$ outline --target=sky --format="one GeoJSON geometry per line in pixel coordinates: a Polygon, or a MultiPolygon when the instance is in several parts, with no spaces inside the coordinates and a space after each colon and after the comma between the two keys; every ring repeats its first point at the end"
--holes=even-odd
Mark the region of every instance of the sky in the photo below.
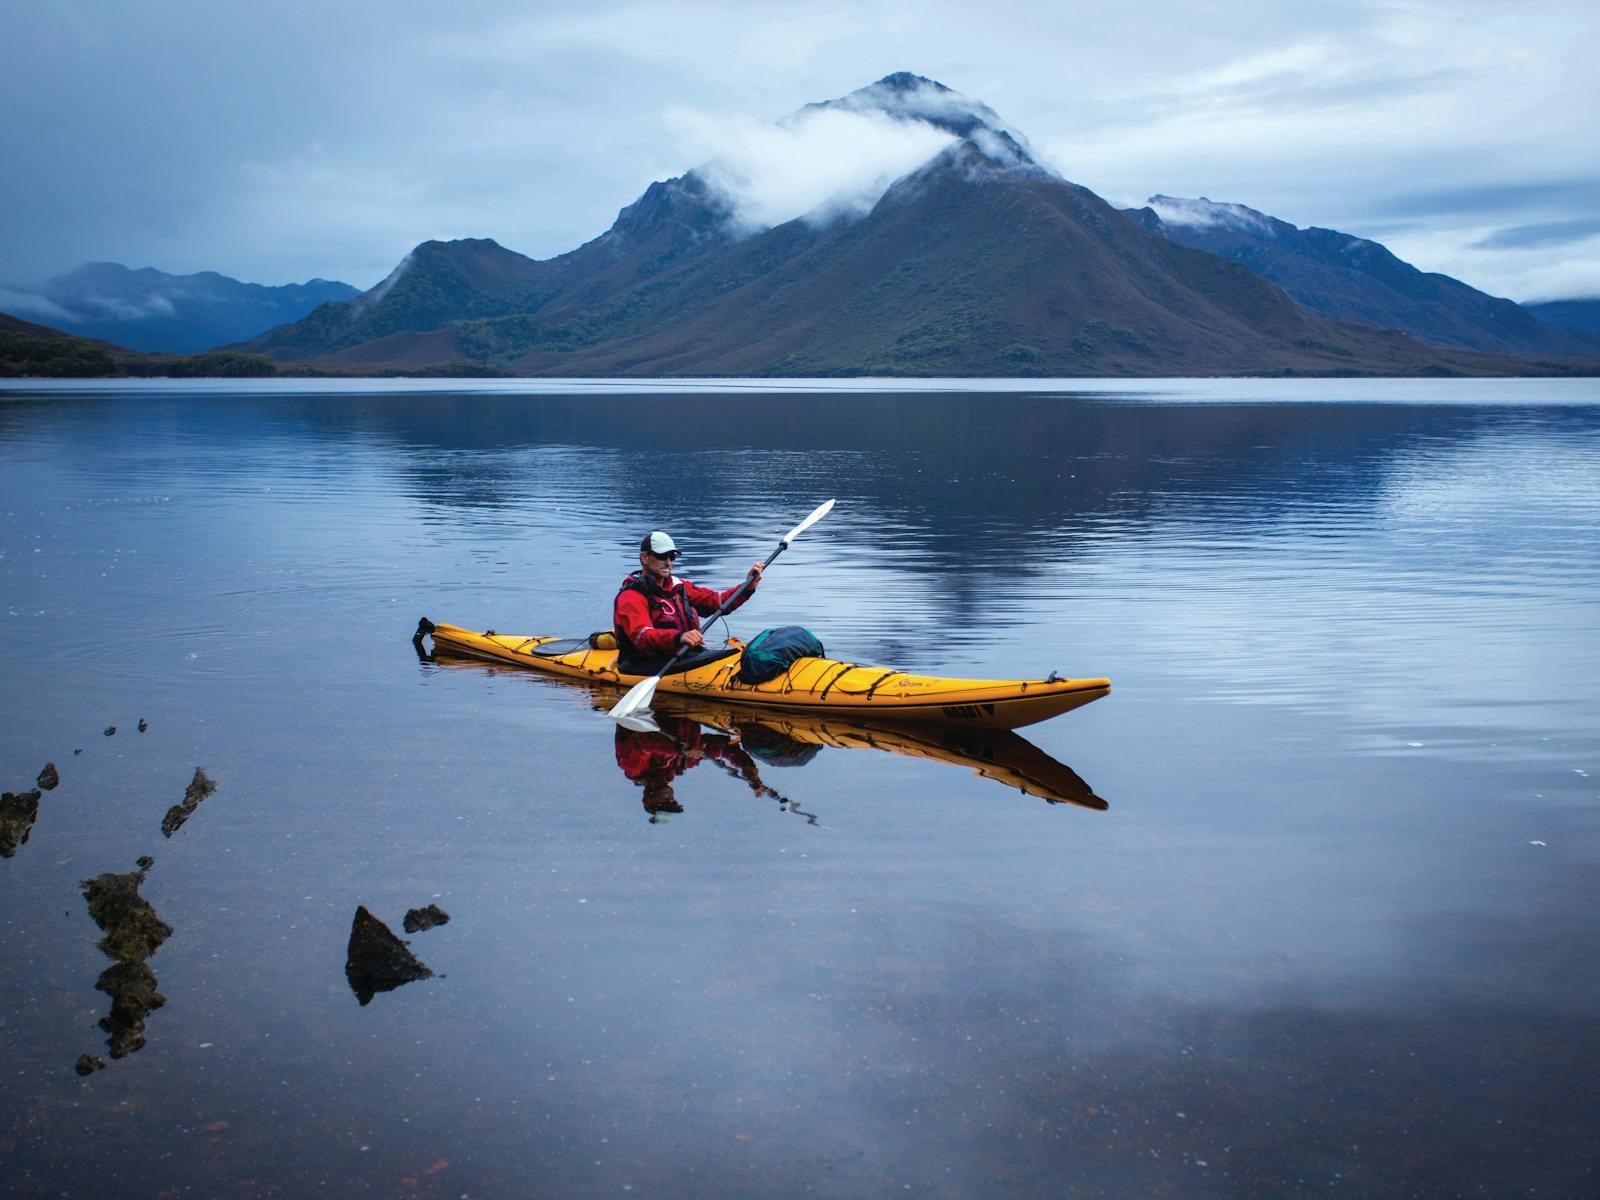
{"type": "Polygon", "coordinates": [[[9,0],[0,19],[0,206],[0,287],[25,287],[90,260],[182,273],[210,270],[269,285],[329,277],[369,288],[422,240],[483,236],[538,259],[564,252],[599,234],[650,184],[710,160],[744,163],[750,227],[780,218],[791,190],[862,190],[860,177],[899,170],[938,137],[873,140],[846,121],[830,136],[782,139],[769,126],[806,103],[838,97],[896,70],[923,74],[989,105],[1062,175],[1125,207],[1158,193],[1244,204],[1301,226],[1319,225],[1378,240],[1415,265],[1520,301],[1600,295],[1600,6],[1592,3],[1382,0],[1091,3],[676,0],[416,3],[411,0],[139,0],[9,0]]]}

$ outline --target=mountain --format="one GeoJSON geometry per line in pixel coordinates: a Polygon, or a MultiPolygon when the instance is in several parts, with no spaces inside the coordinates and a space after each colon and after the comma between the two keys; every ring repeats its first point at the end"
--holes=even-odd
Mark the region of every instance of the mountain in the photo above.
{"type": "Polygon", "coordinates": [[[179,276],[148,268],[133,270],[117,263],[88,263],[29,291],[11,290],[6,297],[7,308],[47,317],[54,325],[79,336],[108,340],[129,348],[150,352],[188,354],[247,339],[279,324],[296,321],[326,301],[348,299],[359,294],[351,285],[319,279],[277,287],[246,283],[212,272],[179,276]]]}
{"type": "Polygon", "coordinates": [[[1555,327],[1513,301],[1492,297],[1446,275],[1420,271],[1378,243],[1330,229],[1298,227],[1239,204],[1156,195],[1142,209],[1125,211],[1143,227],[1181,244],[1231,258],[1279,286],[1309,311],[1329,319],[1400,330],[1433,345],[1497,354],[1600,358],[1600,340],[1555,327]]]}
{"type": "Polygon", "coordinates": [[[1594,334],[1600,334],[1600,297],[1524,304],[1523,308],[1546,323],[1594,334]]]}
{"type": "Polygon", "coordinates": [[[1241,264],[1185,246],[1134,221],[1038,161],[1023,138],[983,105],[930,80],[903,73],[786,117],[778,127],[801,131],[818,117],[867,121],[875,135],[935,131],[935,148],[921,164],[889,181],[862,212],[829,205],[753,232],[738,218],[739,193],[717,161],[651,186],[598,238],[556,259],[533,261],[487,240],[423,243],[378,287],[352,300],[330,303],[241,347],[279,360],[353,371],[463,363],[529,375],[1137,375],[1279,373],[1518,373],[1573,369],[1465,355],[1424,346],[1400,334],[1320,319],[1241,264]]]}

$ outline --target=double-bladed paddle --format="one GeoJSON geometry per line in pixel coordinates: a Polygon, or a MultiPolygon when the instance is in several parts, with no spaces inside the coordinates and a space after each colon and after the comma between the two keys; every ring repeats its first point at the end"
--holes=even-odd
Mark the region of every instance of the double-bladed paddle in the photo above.
{"type": "MultiPolygon", "coordinates": [[[[609,712],[608,716],[620,721],[647,709],[661,680],[677,660],[690,650],[690,646],[684,645],[678,649],[657,674],[634,685],[609,712]]],[[[769,568],[793,540],[828,513],[836,502],[831,499],[819,506],[781,539],[776,549],[765,561],[763,570],[769,568]]],[[[748,576],[740,586],[704,623],[708,626],[744,596],[752,585],[754,576],[748,576]]]]}

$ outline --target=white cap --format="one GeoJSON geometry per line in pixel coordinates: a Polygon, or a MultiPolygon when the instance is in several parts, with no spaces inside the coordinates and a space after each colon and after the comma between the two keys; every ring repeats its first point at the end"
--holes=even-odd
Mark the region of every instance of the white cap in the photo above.
{"type": "Polygon", "coordinates": [[[653,531],[643,539],[641,546],[641,552],[648,552],[661,556],[677,550],[675,543],[669,535],[661,531],[653,531]]]}

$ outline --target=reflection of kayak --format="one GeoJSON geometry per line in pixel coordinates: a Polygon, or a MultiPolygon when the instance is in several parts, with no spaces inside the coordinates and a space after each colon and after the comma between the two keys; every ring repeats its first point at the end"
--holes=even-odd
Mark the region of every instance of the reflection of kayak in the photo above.
{"type": "MultiPolygon", "coordinates": [[[[1008,730],[993,730],[927,722],[866,721],[850,717],[721,702],[693,696],[658,694],[653,707],[663,717],[684,718],[734,735],[757,760],[771,766],[801,766],[823,748],[872,749],[966,767],[983,777],[1053,803],[1069,803],[1101,811],[1109,807],[1075,771],[1020,735],[1008,730]]],[[[550,683],[574,685],[601,712],[614,701],[615,692],[582,679],[550,679],[550,683]]],[[[449,664],[453,642],[439,641],[436,662],[449,664]]],[[[493,672],[500,664],[471,656],[474,661],[458,660],[461,666],[480,665],[493,672]]]]}
{"type": "Polygon", "coordinates": [[[871,749],[969,767],[979,775],[1053,803],[1067,802],[1099,810],[1109,807],[1077,773],[1013,731],[921,722],[867,721],[810,712],[791,712],[714,703],[693,696],[659,696],[656,709],[738,734],[748,748],[764,759],[759,749],[763,731],[779,735],[803,746],[871,749]]]}
{"type": "MultiPolygon", "coordinates": [[[[813,657],[799,659],[778,677],[755,686],[738,681],[740,655],[737,651],[661,679],[656,695],[674,694],[720,701],[859,718],[942,722],[989,729],[1015,729],[1064,713],[1106,695],[1111,687],[1108,679],[972,680],[906,674],[896,670],[813,657]]],[[[420,631],[431,632],[437,649],[507,662],[566,677],[629,687],[647,677],[617,672],[615,649],[591,649],[586,643],[554,638],[481,633],[450,625],[425,623],[420,631]]]]}

